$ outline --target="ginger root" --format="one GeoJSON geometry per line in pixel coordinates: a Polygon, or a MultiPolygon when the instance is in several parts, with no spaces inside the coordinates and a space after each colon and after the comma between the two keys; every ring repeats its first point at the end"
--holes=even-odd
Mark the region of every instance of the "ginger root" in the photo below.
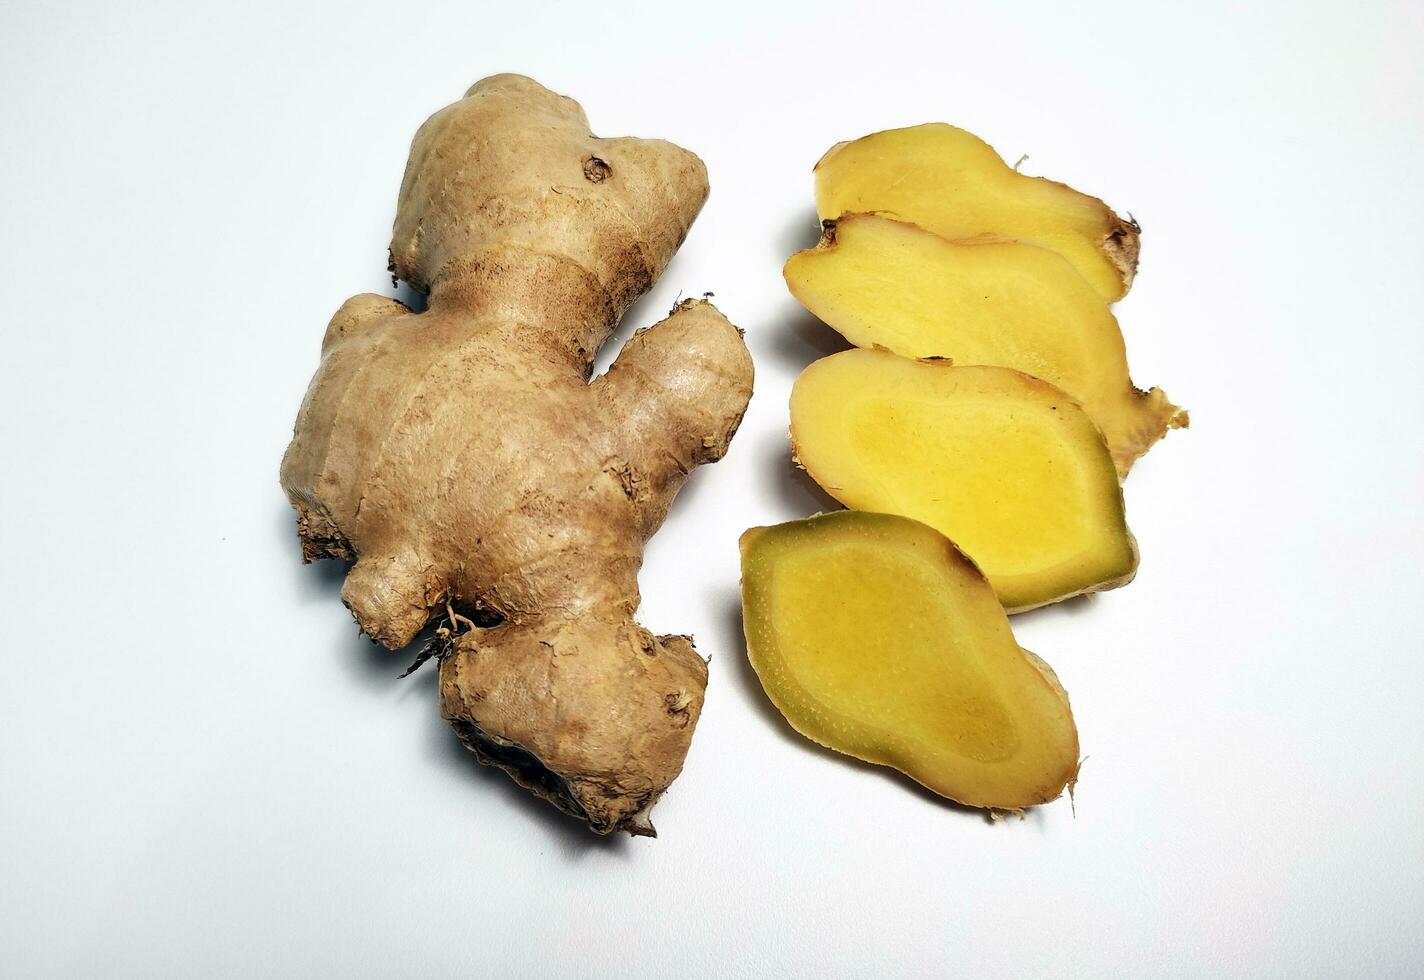
{"type": "Polygon", "coordinates": [[[1066,693],[1047,664],[1018,647],[994,591],[975,565],[939,532],[917,521],[890,515],[845,511],[746,532],[741,540],[744,618],[750,660],[768,696],[796,730],[812,740],[843,754],[898,769],[937,793],[970,806],[1012,810],[1056,799],[1074,780],[1078,763],[1078,738],[1066,693]]]}
{"type": "Polygon", "coordinates": [[[693,467],[723,456],[751,397],[752,363],[739,331],[706,301],[689,301],[628,342],[607,374],[589,383],[593,358],[631,302],[661,275],[708,195],[705,168],[694,154],[661,140],[594,138],[580,105],[520,75],[485,78],[419,128],[411,148],[391,244],[392,272],[429,296],[428,309],[417,315],[393,300],[365,294],[347,301],[332,320],[282,468],[282,484],[297,513],[304,557],[355,560],[341,593],[364,633],[395,650],[449,607],[440,667],[441,711],[474,754],[600,832],[652,833],[647,812],[680,771],[702,704],[708,671],[685,636],[654,636],[634,621],[643,548],[693,467]]]}
{"type": "Polygon", "coordinates": [[[915,361],[881,350],[850,350],[813,362],[794,384],[790,405],[792,443],[799,462],[823,488],[852,509],[898,514],[929,524],[954,541],[985,573],[1008,613],[1019,612],[1077,595],[1126,585],[1137,571],[1138,551],[1125,519],[1122,491],[1108,448],[1093,422],[1065,392],[1043,381],[1004,367],[953,367],[946,361],[915,361]]]}
{"type": "Polygon", "coordinates": [[[1039,377],[1074,396],[1102,430],[1121,475],[1170,429],[1188,425],[1188,416],[1156,388],[1143,392],[1131,383],[1122,333],[1110,309],[1063,257],[1042,247],[1007,241],[952,242],[916,226],[876,215],[851,214],[829,224],[819,246],[793,254],[783,270],[790,291],[806,308],[859,347],[883,347],[910,358],[946,357],[958,364],[1006,366],[1039,377]]]}
{"type": "Polygon", "coordinates": [[[985,236],[1030,242],[1057,252],[1070,262],[1104,300],[1111,303],[1128,293],[1137,268],[1140,230],[1135,222],[1118,217],[1104,202],[1055,181],[1027,176],[1008,166],[988,144],[967,131],[940,122],[875,133],[854,141],[839,143],[825,154],[815,169],[817,208],[822,220],[834,220],[847,212],[881,212],[953,240],[985,236]]]}

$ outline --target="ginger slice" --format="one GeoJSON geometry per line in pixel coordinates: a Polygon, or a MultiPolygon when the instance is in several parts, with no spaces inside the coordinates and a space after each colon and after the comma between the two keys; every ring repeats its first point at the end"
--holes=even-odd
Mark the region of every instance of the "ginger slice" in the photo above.
{"type": "Polygon", "coordinates": [[[1109,302],[1122,298],[1130,288],[1137,266],[1140,229],[1134,221],[1122,219],[1103,202],[1055,181],[1023,175],[1005,164],[991,146],[972,134],[947,124],[935,123],[877,133],[832,147],[815,167],[817,209],[822,220],[833,220],[848,212],[883,212],[953,240],[987,236],[1031,242],[1059,253],[1072,264],[1102,298],[1109,302]]]}
{"type": "Polygon", "coordinates": [[[1051,669],[1018,646],[992,588],[976,566],[945,537],[924,524],[898,516],[848,511],[747,531],[741,539],[744,622],[750,660],[769,698],[797,731],[819,744],[859,759],[897,769],[941,795],[970,806],[1013,810],[1056,799],[1075,777],[1079,746],[1068,698],[1051,669]]]}
{"type": "Polygon", "coordinates": [[[1062,257],[1047,249],[1008,241],[951,242],[916,226],[873,215],[847,215],[829,227],[820,245],[791,255],[783,271],[790,291],[809,310],[859,347],[883,347],[907,357],[945,357],[961,364],[998,365],[1024,371],[1060,387],[1080,402],[1105,435],[1120,476],[1170,428],[1187,426],[1189,417],[1156,388],[1144,393],[1131,384],[1122,333],[1112,312],[1062,257]]]}
{"type": "Polygon", "coordinates": [[[1008,612],[1017,612],[1073,596],[1125,585],[1137,571],[1137,549],[1125,520],[1122,492],[1105,442],[1090,418],[1061,389],[1016,371],[997,367],[955,367],[944,361],[914,361],[883,351],[854,349],[813,362],[796,381],[791,398],[791,437],[799,461],[821,486],[852,509],[898,514],[929,524],[956,542],[987,576],[1008,612]]]}

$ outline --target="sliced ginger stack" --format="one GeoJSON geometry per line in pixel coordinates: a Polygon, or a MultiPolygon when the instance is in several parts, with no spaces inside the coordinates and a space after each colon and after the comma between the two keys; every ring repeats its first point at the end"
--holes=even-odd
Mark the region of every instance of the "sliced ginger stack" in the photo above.
{"type": "Polygon", "coordinates": [[[819,246],[793,255],[785,270],[788,287],[806,307],[858,346],[882,346],[909,357],[947,357],[961,364],[990,364],[1014,368],[1059,385],[1085,406],[1106,436],[1121,475],[1169,429],[1186,426],[1189,418],[1157,388],[1144,392],[1131,385],[1120,329],[1106,304],[1124,296],[1136,275],[1140,227],[1119,217],[1103,202],[1059,183],[1020,174],[978,137],[943,123],[879,132],[832,148],[816,166],[816,206],[826,231],[819,246]]]}
{"type": "Polygon", "coordinates": [[[818,246],[793,254],[783,270],[789,289],[804,306],[860,348],[811,365],[798,382],[792,398],[792,437],[797,460],[830,493],[847,506],[909,516],[945,532],[983,568],[1010,613],[1127,583],[1136,570],[1136,550],[1126,525],[1118,485],[1136,460],[1170,429],[1187,425],[1187,416],[1156,387],[1144,392],[1131,382],[1122,332],[1107,303],[1125,293],[1136,271],[1138,229],[1102,203],[1065,185],[1016,173],[982,140],[952,126],[934,124],[878,133],[833,147],[816,166],[816,197],[825,232],[818,246]]]}
{"type": "Polygon", "coordinates": [[[1003,238],[1036,244],[1062,255],[1106,302],[1117,301],[1129,291],[1137,269],[1140,229],[1136,222],[1119,217],[1102,201],[1054,181],[1026,176],[1005,164],[991,146],[969,132],[940,122],[876,133],[854,141],[840,143],[827,152],[815,168],[817,209],[822,220],[835,220],[847,213],[878,212],[915,224],[946,239],[1003,238]]]}
{"type": "Polygon", "coordinates": [[[950,126],[935,124],[879,133],[833,147],[816,167],[816,197],[824,232],[820,245],[793,255],[784,269],[788,287],[801,303],[858,347],[809,365],[794,386],[790,408],[794,457],[824,489],[853,510],[746,532],[742,540],[743,605],[749,656],[770,698],[800,733],[835,750],[901,770],[945,797],[974,806],[1014,810],[1055,798],[1077,778],[1078,740],[1067,696],[1051,669],[1014,643],[1005,614],[1127,584],[1136,572],[1139,554],[1125,518],[1121,481],[1136,460],[1167,432],[1189,420],[1159,389],[1139,390],[1130,380],[1123,336],[1108,304],[1125,295],[1136,273],[1139,228],[1100,201],[1061,184],[1020,175],[979,138],[950,126]]]}
{"type": "Polygon", "coordinates": [[[1080,402],[1102,430],[1121,475],[1169,429],[1186,424],[1186,417],[1157,387],[1145,392],[1131,384],[1122,334],[1110,309],[1066,259],[1044,247],[997,239],[950,241],[914,225],[871,214],[850,214],[829,225],[820,246],[794,254],[786,264],[785,277],[791,291],[805,307],[860,347],[881,347],[910,358],[941,357],[962,365],[995,365],[1018,369],[1062,388],[1080,402]]]}

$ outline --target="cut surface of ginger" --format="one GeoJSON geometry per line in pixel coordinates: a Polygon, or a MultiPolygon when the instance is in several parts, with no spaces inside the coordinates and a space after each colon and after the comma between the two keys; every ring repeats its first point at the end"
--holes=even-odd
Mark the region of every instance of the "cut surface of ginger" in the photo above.
{"type": "Polygon", "coordinates": [[[916,361],[878,350],[851,350],[816,361],[796,380],[791,399],[791,435],[798,461],[824,489],[852,509],[902,515],[935,527],[956,543],[985,573],[1008,612],[1022,611],[1076,595],[1120,586],[1131,580],[1137,567],[1137,549],[1126,523],[1121,488],[1105,442],[1090,418],[1061,389],[1016,371],[997,367],[955,367],[944,361],[916,361]]]}
{"type": "Polygon", "coordinates": [[[1055,799],[1073,781],[1078,761],[1078,738],[1066,694],[1047,665],[1018,647],[994,592],[976,566],[939,532],[919,522],[891,515],[846,511],[746,532],[741,541],[744,620],[750,660],[768,696],[795,729],[815,742],[853,757],[898,769],[940,795],[970,806],[1015,810],[1055,799]]]}
{"type": "Polygon", "coordinates": [[[910,358],[943,357],[963,365],[997,365],[1021,370],[1058,386],[1078,400],[1104,433],[1120,476],[1170,428],[1186,426],[1188,415],[1170,402],[1159,388],[1144,393],[1131,383],[1121,329],[1108,307],[1061,256],[1044,248],[1008,241],[951,242],[917,226],[874,215],[847,215],[830,227],[820,245],[793,254],[783,270],[790,291],[810,311],[859,347],[881,347],[910,358]]]}
{"type": "Polygon", "coordinates": [[[814,174],[819,218],[834,221],[846,212],[879,212],[911,222],[951,240],[986,236],[1031,242],[1059,253],[1080,272],[1099,296],[1111,303],[1127,293],[1135,273],[1139,246],[1137,224],[1119,217],[1102,201],[1054,181],[1023,175],[1007,165],[991,146],[969,132],[940,122],[876,133],[833,147],[818,163],[814,174]]]}

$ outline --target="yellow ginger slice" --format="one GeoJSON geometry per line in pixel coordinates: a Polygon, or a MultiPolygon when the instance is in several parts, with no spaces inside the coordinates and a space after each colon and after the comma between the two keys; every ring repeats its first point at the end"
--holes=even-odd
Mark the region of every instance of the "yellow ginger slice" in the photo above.
{"type": "Polygon", "coordinates": [[[767,694],[793,727],[813,741],[847,755],[897,769],[939,794],[969,806],[1013,810],[1056,799],[1075,777],[1080,747],[1067,696],[1049,666],[1018,646],[991,586],[971,561],[934,528],[899,516],[848,511],[747,531],[741,539],[743,608],[749,658],[767,694]]]}
{"type": "Polygon", "coordinates": [[[792,255],[783,270],[790,291],[809,310],[859,347],[883,347],[910,358],[946,357],[960,364],[998,365],[1024,371],[1060,387],[1078,400],[1104,433],[1120,476],[1170,428],[1186,426],[1189,417],[1156,388],[1144,393],[1130,382],[1123,336],[1111,311],[1062,257],[1044,248],[1008,241],[952,242],[912,225],[873,215],[847,215],[830,227],[819,246],[792,255]]]}
{"type": "Polygon", "coordinates": [[[1008,612],[1017,612],[1084,593],[1119,587],[1133,579],[1138,553],[1125,519],[1122,492],[1105,442],[1090,418],[1061,389],[1016,371],[997,367],[955,367],[944,361],[914,361],[883,351],[854,349],[813,362],[796,381],[791,398],[791,434],[798,460],[821,486],[850,508],[903,515],[934,527],[953,540],[983,570],[1008,612]]]}
{"type": "Polygon", "coordinates": [[[818,163],[815,170],[817,209],[822,220],[833,220],[848,212],[883,212],[953,240],[985,236],[1027,241],[1055,251],[1069,261],[1108,303],[1120,299],[1129,290],[1138,264],[1139,228],[1135,222],[1122,219],[1102,201],[1054,181],[1023,175],[1005,164],[993,148],[973,134],[947,124],[935,123],[881,132],[835,146],[818,163]]]}

